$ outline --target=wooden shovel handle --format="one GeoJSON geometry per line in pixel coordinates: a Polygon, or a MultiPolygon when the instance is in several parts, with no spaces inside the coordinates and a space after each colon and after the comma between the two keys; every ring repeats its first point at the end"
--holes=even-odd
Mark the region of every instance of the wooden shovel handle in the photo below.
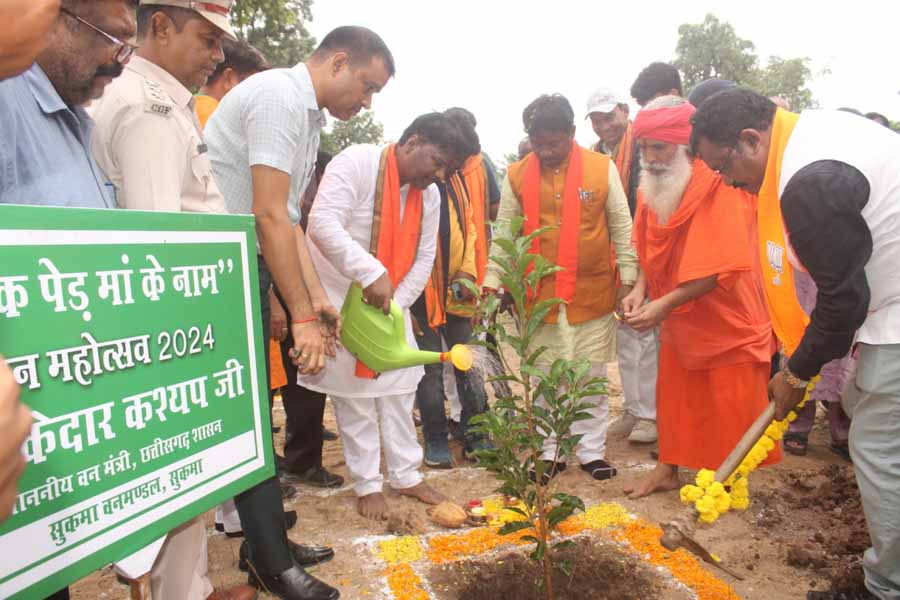
{"type": "Polygon", "coordinates": [[[731,476],[764,433],[773,420],[775,415],[775,403],[769,403],[768,407],[764,411],[747,430],[735,447],[723,462],[715,474],[715,481],[723,483],[731,476]]]}

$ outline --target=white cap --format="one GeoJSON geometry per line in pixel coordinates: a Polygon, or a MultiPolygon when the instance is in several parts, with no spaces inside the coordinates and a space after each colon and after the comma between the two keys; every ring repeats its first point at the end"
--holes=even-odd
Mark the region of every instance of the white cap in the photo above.
{"type": "Polygon", "coordinates": [[[204,1],[192,0],[140,0],[141,5],[147,4],[172,6],[194,10],[232,39],[238,39],[229,21],[230,13],[235,0],[208,0],[204,1]]]}
{"type": "Polygon", "coordinates": [[[597,89],[588,96],[586,118],[592,113],[596,112],[603,113],[608,113],[614,110],[619,104],[627,104],[628,100],[623,95],[611,88],[603,87],[597,89]]]}

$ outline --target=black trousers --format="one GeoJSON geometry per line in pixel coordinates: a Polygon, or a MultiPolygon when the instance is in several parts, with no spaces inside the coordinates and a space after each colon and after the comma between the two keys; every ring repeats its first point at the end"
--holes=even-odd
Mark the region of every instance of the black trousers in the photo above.
{"type": "MultiPolygon", "coordinates": [[[[288,338],[281,342],[281,356],[288,383],[281,389],[282,400],[286,416],[286,427],[284,449],[284,470],[300,474],[314,467],[321,467],[323,446],[322,429],[326,395],[306,388],[297,383],[298,369],[293,363],[288,353],[295,343],[289,329],[288,338]]],[[[290,323],[291,315],[276,286],[275,294],[285,311],[290,323]]]]}
{"type": "MultiPolygon", "coordinates": [[[[293,567],[293,560],[289,547],[285,526],[281,490],[277,478],[273,476],[233,498],[240,517],[244,535],[249,547],[249,557],[255,568],[261,574],[275,575],[293,567]]],[[[271,284],[271,276],[261,255],[258,261],[259,268],[260,302],[263,330],[263,339],[266,343],[270,337],[270,307],[268,303],[268,294],[271,284]]],[[[268,387],[270,372],[267,344],[264,349],[266,374],[266,379],[262,384],[268,387]]],[[[268,394],[268,389],[260,391],[268,394]]]]}

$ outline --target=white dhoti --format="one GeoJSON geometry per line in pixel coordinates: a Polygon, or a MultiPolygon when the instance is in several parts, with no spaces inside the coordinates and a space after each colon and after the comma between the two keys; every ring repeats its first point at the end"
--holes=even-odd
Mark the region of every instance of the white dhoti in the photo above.
{"type": "Polygon", "coordinates": [[[417,440],[412,411],[415,401],[415,392],[407,394],[369,398],[350,398],[331,396],[338,429],[341,437],[345,459],[357,496],[363,496],[382,491],[384,479],[380,469],[381,450],[384,450],[390,486],[395,489],[405,489],[419,484],[422,480],[420,469],[423,457],[423,450],[417,440]]]}
{"type": "Polygon", "coordinates": [[[659,328],[641,332],[625,325],[619,325],[617,334],[618,348],[618,363],[624,395],[624,411],[640,419],[656,421],[656,389],[658,365],[659,328]]]}
{"type": "Polygon", "coordinates": [[[213,587],[207,576],[208,567],[207,560],[207,533],[202,518],[197,517],[170,532],[153,566],[151,573],[151,592],[153,598],[175,598],[187,600],[205,600],[213,591],[213,587]]]}
{"type": "MultiPolygon", "coordinates": [[[[537,330],[532,348],[548,347],[539,359],[541,368],[549,368],[553,361],[560,358],[567,360],[586,359],[591,363],[590,377],[606,377],[606,364],[614,359],[616,351],[616,322],[612,314],[579,324],[570,325],[567,320],[565,307],[561,305],[557,324],[544,323],[537,330]]],[[[571,434],[583,436],[575,448],[575,455],[582,465],[605,457],[608,422],[608,398],[605,394],[581,399],[591,407],[587,410],[591,418],[577,421],[572,425],[571,434]]],[[[556,452],[556,443],[553,436],[548,436],[544,444],[542,458],[552,461],[556,452]]]]}

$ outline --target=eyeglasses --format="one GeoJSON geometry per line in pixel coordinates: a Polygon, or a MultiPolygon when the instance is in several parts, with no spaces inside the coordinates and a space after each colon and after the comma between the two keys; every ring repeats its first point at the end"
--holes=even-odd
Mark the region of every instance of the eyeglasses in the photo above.
{"type": "Polygon", "coordinates": [[[117,63],[122,64],[127,63],[134,53],[137,47],[127,42],[125,42],[95,26],[81,17],[63,8],[60,12],[87,26],[103,37],[116,48],[116,52],[114,58],[117,63]]]}

